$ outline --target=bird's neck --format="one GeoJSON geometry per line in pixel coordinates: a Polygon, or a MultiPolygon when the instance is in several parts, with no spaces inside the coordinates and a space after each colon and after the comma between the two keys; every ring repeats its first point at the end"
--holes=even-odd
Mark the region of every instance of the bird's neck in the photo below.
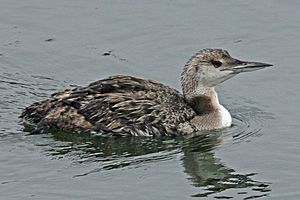
{"type": "Polygon", "coordinates": [[[204,88],[199,88],[191,94],[185,95],[186,100],[189,105],[194,109],[197,114],[203,114],[213,112],[218,110],[222,107],[221,106],[219,103],[218,96],[214,88],[210,87],[206,88],[202,87],[204,88]]]}
{"type": "Polygon", "coordinates": [[[191,95],[187,96],[185,95],[187,103],[190,105],[197,114],[191,121],[191,122],[199,131],[204,130],[218,129],[221,128],[228,127],[232,124],[232,119],[230,113],[223,106],[219,104],[218,96],[214,88],[202,88],[201,90],[197,91],[191,95]]]}

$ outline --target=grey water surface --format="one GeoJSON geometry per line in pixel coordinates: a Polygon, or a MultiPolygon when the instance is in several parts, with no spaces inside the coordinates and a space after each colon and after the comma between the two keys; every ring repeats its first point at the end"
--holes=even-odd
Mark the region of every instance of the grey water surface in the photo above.
{"type": "Polygon", "coordinates": [[[179,199],[300,199],[300,111],[299,107],[300,49],[300,1],[258,0],[247,1],[237,0],[220,1],[138,0],[134,1],[124,0],[29,0],[25,1],[11,0],[1,0],[0,13],[0,200],[35,199],[52,200],[63,199],[81,200],[102,199],[159,200],[179,199]],[[251,73],[242,74],[226,82],[217,88],[221,103],[230,110],[234,119],[232,127],[217,131],[205,132],[196,136],[172,138],[107,138],[76,134],[55,132],[41,135],[28,135],[20,124],[18,117],[25,106],[48,97],[51,93],[69,87],[82,85],[113,74],[128,74],[155,80],[176,88],[180,90],[180,73],[187,59],[198,50],[206,47],[227,49],[233,56],[241,59],[273,63],[274,67],[251,73]]]}

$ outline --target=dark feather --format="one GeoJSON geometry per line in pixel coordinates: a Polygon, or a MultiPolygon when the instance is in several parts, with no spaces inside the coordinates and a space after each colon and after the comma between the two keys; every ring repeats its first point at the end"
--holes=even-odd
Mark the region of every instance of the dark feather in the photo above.
{"type": "Polygon", "coordinates": [[[197,114],[186,103],[182,95],[176,90],[162,84],[151,81],[128,76],[112,76],[92,83],[86,87],[79,87],[71,90],[69,89],[53,94],[50,99],[41,102],[35,103],[25,109],[21,116],[25,122],[36,125],[41,124],[45,126],[67,131],[77,131],[92,132],[98,134],[121,135],[174,135],[187,134],[194,131],[194,127],[188,122],[197,114]],[[181,129],[183,124],[189,128],[185,129],[181,129]]]}

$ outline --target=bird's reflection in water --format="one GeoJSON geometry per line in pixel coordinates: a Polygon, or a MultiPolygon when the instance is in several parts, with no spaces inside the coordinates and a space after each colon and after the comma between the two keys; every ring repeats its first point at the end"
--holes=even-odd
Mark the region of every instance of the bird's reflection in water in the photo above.
{"type": "Polygon", "coordinates": [[[214,155],[215,150],[222,142],[228,138],[217,132],[213,132],[187,137],[164,138],[116,137],[99,137],[72,133],[53,132],[43,136],[46,137],[53,137],[52,143],[40,145],[47,146],[47,153],[56,156],[73,156],[77,162],[95,162],[100,163],[98,168],[83,174],[76,175],[75,177],[80,176],[84,176],[104,170],[108,170],[133,166],[137,167],[148,163],[157,162],[163,160],[172,159],[176,156],[181,155],[182,164],[193,186],[199,187],[200,191],[198,194],[192,194],[193,197],[206,197],[211,196],[218,199],[228,199],[234,197],[226,195],[222,193],[230,191],[233,196],[239,195],[243,199],[253,199],[268,195],[271,191],[269,183],[260,182],[254,180],[255,173],[247,174],[240,174],[233,169],[229,168],[218,158],[214,155]]]}
{"type": "MultiPolygon", "coordinates": [[[[267,196],[271,190],[270,187],[270,183],[256,181],[252,178],[256,173],[246,174],[239,174],[233,169],[226,167],[219,158],[216,158],[213,151],[219,144],[223,142],[224,135],[212,134],[205,134],[192,137],[187,139],[181,147],[183,152],[182,162],[186,173],[188,174],[193,185],[202,189],[201,193],[193,194],[194,197],[207,197],[212,195],[217,199],[229,199],[234,197],[222,194],[222,192],[226,192],[226,190],[239,189],[236,193],[241,196],[241,199],[253,199],[265,196],[267,196]],[[245,189],[244,192],[240,190],[245,189]]],[[[228,139],[228,135],[224,138],[228,139]]]]}

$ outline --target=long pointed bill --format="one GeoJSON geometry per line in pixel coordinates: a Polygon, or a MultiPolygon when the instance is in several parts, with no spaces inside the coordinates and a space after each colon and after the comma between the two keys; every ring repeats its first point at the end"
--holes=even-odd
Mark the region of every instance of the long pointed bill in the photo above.
{"type": "Polygon", "coordinates": [[[226,70],[230,70],[234,72],[235,73],[247,72],[254,71],[268,67],[273,66],[272,64],[262,63],[258,62],[254,62],[240,61],[238,65],[231,67],[233,68],[229,68],[226,70]]]}

